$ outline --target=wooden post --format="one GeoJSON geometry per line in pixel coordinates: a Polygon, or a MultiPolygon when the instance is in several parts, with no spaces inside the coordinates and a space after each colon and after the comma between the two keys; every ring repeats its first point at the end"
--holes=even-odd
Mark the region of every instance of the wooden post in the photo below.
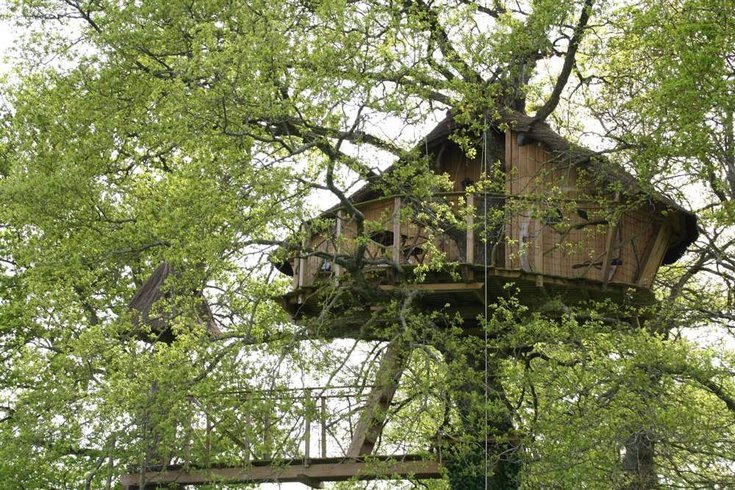
{"type": "Polygon", "coordinates": [[[327,410],[326,397],[321,395],[320,400],[320,408],[321,438],[321,457],[326,459],[327,455],[327,410]]]}
{"type": "Polygon", "coordinates": [[[402,374],[409,354],[402,341],[394,339],[389,344],[380,362],[374,388],[372,389],[365,407],[361,415],[354,433],[353,438],[347,453],[347,457],[357,457],[371,453],[381,434],[386,421],[386,415],[396,391],[398,383],[402,374]]]}
{"type": "Polygon", "coordinates": [[[401,197],[395,197],[394,200],[393,229],[393,244],[392,248],[393,254],[393,261],[398,264],[402,263],[401,250],[401,219],[400,215],[401,201],[401,197]]]}
{"type": "Polygon", "coordinates": [[[267,411],[264,411],[262,417],[263,437],[262,435],[263,445],[262,459],[268,460],[272,459],[273,453],[274,448],[272,443],[271,424],[271,419],[267,411]]]}
{"type": "MultiPolygon", "coordinates": [[[[307,238],[306,235],[302,241],[302,246],[299,254],[298,265],[298,269],[297,290],[299,290],[304,286],[305,276],[305,271],[307,263],[307,259],[303,257],[303,254],[307,244],[307,238]]],[[[297,300],[299,304],[304,302],[303,294],[299,293],[297,300]]],[[[305,227],[305,231],[308,232],[308,228],[305,227]]]]}
{"type": "Polygon", "coordinates": [[[468,192],[466,199],[468,210],[466,221],[467,228],[466,245],[466,262],[470,264],[474,264],[474,216],[475,212],[474,201],[474,195],[469,193],[468,192]]]}
{"type": "MultiPolygon", "coordinates": [[[[340,242],[342,231],[342,211],[337,211],[336,217],[335,236],[335,251],[334,249],[335,256],[339,253],[340,249],[340,242]]],[[[334,266],[334,272],[336,276],[340,276],[342,272],[341,267],[335,261],[334,266]]]]}
{"type": "Polygon", "coordinates": [[[310,390],[306,390],[303,401],[304,417],[304,465],[307,466],[310,458],[311,434],[311,415],[312,403],[311,405],[312,398],[310,390]]]}
{"type": "Polygon", "coordinates": [[[209,410],[206,410],[205,414],[206,422],[205,443],[204,466],[208,468],[210,465],[211,438],[212,425],[209,414],[209,410]]]}
{"type": "Polygon", "coordinates": [[[251,415],[249,411],[250,407],[248,405],[248,411],[245,416],[246,430],[244,434],[244,457],[245,461],[250,461],[252,456],[252,452],[249,431],[252,431],[253,428],[251,415]]]}

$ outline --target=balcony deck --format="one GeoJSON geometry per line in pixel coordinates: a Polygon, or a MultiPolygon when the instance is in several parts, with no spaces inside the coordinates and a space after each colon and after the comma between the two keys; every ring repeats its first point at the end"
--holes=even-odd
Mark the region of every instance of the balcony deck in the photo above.
{"type": "MultiPolygon", "coordinates": [[[[434,199],[453,215],[440,226],[428,224],[415,204],[410,205],[399,195],[355,204],[366,219],[365,233],[359,237],[354,223],[338,211],[331,214],[332,226],[313,232],[305,248],[312,251],[292,260],[286,269],[293,275],[293,289],[303,296],[314,287],[337,278],[344,273],[335,258],[353,253],[358,243],[365,243],[366,272],[374,277],[382,275],[390,284],[391,264],[410,272],[417,267],[438,261],[470,272],[475,277],[479,268],[490,267],[489,281],[504,287],[508,279],[516,279],[524,289],[529,283],[551,284],[565,292],[578,287],[593,289],[590,293],[578,291],[578,296],[599,296],[593,291],[602,288],[605,292],[629,288],[636,290],[650,289],[655,274],[661,263],[671,232],[668,222],[646,210],[619,203],[569,199],[558,206],[519,197],[492,198],[460,192],[436,194],[434,199]]],[[[288,311],[295,315],[294,306],[287,300],[288,311]]],[[[442,277],[438,282],[456,282],[442,277]]],[[[463,278],[466,283],[476,280],[463,278]]],[[[497,297],[492,290],[489,297],[497,297]]]]}
{"type": "MultiPolygon", "coordinates": [[[[470,334],[477,316],[484,312],[485,300],[492,304],[503,298],[515,297],[521,304],[537,309],[558,301],[568,306],[580,305],[586,302],[612,299],[617,305],[644,306],[653,304],[656,298],[649,288],[622,284],[606,284],[602,282],[553,276],[502,268],[487,268],[474,264],[461,264],[451,272],[428,274],[424,282],[417,284],[407,284],[396,280],[391,271],[385,268],[375,271],[374,279],[379,290],[390,292],[400,288],[418,290],[416,304],[427,311],[438,311],[453,317],[458,314],[466,321],[464,327],[470,334]]],[[[346,312],[336,321],[327,326],[322,325],[320,335],[325,338],[360,338],[366,340],[383,340],[380,327],[376,325],[375,333],[364,329],[366,314],[370,313],[371,307],[365,305],[362,312],[359,305],[353,308],[352,315],[346,312]]],[[[281,306],[295,319],[318,315],[322,308],[319,282],[290,292],[280,298],[281,306]]],[[[406,266],[406,273],[410,276],[413,266],[406,266]]]]}

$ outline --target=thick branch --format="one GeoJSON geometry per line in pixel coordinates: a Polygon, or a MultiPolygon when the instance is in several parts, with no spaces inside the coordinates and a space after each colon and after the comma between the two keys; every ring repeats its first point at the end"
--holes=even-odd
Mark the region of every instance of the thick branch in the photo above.
{"type": "Polygon", "coordinates": [[[585,0],[585,2],[578,22],[574,29],[573,35],[570,41],[562,69],[551,95],[547,102],[539,109],[534,117],[532,122],[544,121],[554,110],[560,101],[561,94],[568,81],[570,75],[575,64],[577,51],[587,25],[592,10],[593,0],[585,0]]]}
{"type": "Polygon", "coordinates": [[[471,68],[456,50],[449,38],[447,32],[441,25],[439,21],[438,15],[424,0],[404,0],[405,4],[408,8],[414,7],[418,8],[421,13],[423,13],[428,24],[429,34],[436,43],[444,58],[446,58],[450,65],[457,70],[465,81],[476,83],[482,83],[482,78],[476,71],[471,68]]]}
{"type": "Polygon", "coordinates": [[[471,0],[459,0],[460,3],[471,6],[477,9],[477,11],[490,16],[494,18],[499,18],[502,14],[506,12],[506,9],[498,3],[496,2],[493,8],[486,7],[481,5],[471,0]]]}

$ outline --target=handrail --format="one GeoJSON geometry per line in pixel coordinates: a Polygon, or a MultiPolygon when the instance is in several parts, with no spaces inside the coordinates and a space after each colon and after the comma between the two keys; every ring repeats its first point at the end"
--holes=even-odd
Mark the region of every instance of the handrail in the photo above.
{"type": "MultiPolygon", "coordinates": [[[[216,458],[210,443],[214,434],[231,445],[232,456],[246,462],[256,460],[303,460],[306,465],[311,458],[344,457],[357,420],[364,409],[370,385],[351,385],[330,387],[299,387],[287,388],[283,394],[267,389],[268,394],[258,391],[227,390],[219,393],[231,393],[237,395],[231,403],[210,405],[208,400],[192,396],[187,397],[188,415],[180,420],[183,437],[177,439],[173,462],[178,461],[188,467],[208,466],[216,458]],[[287,402],[274,404],[264,403],[271,399],[287,402]],[[342,393],[330,394],[329,390],[346,390],[342,393]],[[289,444],[283,444],[281,438],[289,436],[289,444]]],[[[399,455],[402,446],[388,443],[382,447],[381,455],[399,455]]],[[[414,451],[426,452],[431,441],[418,440],[412,446],[414,451]]]]}
{"type": "MultiPolygon", "coordinates": [[[[434,193],[431,196],[445,197],[446,196],[486,196],[490,198],[525,201],[538,201],[542,199],[536,195],[530,194],[512,194],[496,192],[487,192],[477,191],[473,192],[461,191],[443,191],[434,193]]],[[[399,193],[359,202],[353,203],[356,208],[360,209],[360,207],[383,201],[389,201],[395,198],[404,198],[409,196],[409,194],[403,193],[399,193]]],[[[585,203],[599,203],[599,199],[586,198],[582,197],[578,198],[553,196],[554,202],[585,203]]],[[[340,211],[346,210],[342,205],[338,205],[324,212],[331,214],[340,211]]]]}

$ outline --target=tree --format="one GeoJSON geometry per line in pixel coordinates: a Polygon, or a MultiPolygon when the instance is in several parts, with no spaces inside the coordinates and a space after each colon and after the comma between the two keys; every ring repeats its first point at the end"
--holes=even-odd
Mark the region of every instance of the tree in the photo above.
{"type": "MultiPolygon", "coordinates": [[[[196,414],[233,428],[249,413],[264,429],[283,398],[231,395],[261,387],[281,395],[298,377],[333,384],[373,384],[377,368],[362,369],[386,344],[360,339],[338,342],[319,339],[320,324],[293,326],[274,299],[289,287],[268,259],[281,253],[316,253],[301,248],[304,226],[319,227],[320,198],[343,204],[366,237],[371,225],[346,199],[364,181],[410,196],[423,207],[446,180],[431,173],[409,134],[447,109],[465,130],[452,136],[468,153],[490,125],[507,127],[515,114],[530,114],[531,126],[550,122],[571,139],[580,134],[570,113],[586,113],[600,121],[605,153],[660,189],[669,177],[706,192],[701,207],[703,240],[682,265],[659,275],[660,307],[651,312],[610,312],[610,305],[574,311],[532,312],[514,299],[494,305],[484,325],[488,343],[471,342],[457,329],[436,330],[437,315],[416,310],[409,292],[381,298],[384,336],[416,347],[406,362],[394,424],[384,437],[407,446],[446,430],[458,441],[449,457],[449,484],[455,488],[484,487],[486,472],[498,488],[725,487],[732,485],[734,388],[731,350],[700,347],[680,334],[697,328],[729,328],[732,316],[732,33],[728,2],[697,0],[624,6],[599,1],[567,2],[380,1],[120,2],[61,0],[16,0],[8,11],[29,33],[16,83],[8,83],[0,166],[2,277],[0,477],[18,488],[108,487],[127,467],[190,451],[228,464],[241,458],[242,437],[208,438],[207,427],[195,427],[202,442],[182,448],[180,432],[196,414]],[[127,308],[130,300],[162,262],[175,271],[161,284],[163,300],[151,314],[168,317],[170,340],[127,308]],[[213,337],[202,317],[203,300],[222,334],[213,337]],[[635,316],[652,318],[643,326],[610,320],[635,316]],[[399,171],[383,172],[394,161],[403,162],[399,171]]],[[[358,288],[332,291],[336,302],[356,291],[366,300],[378,301],[364,277],[365,248],[359,247],[341,263],[358,288]]],[[[271,430],[272,439],[252,448],[265,454],[290,435],[271,430]]]]}

